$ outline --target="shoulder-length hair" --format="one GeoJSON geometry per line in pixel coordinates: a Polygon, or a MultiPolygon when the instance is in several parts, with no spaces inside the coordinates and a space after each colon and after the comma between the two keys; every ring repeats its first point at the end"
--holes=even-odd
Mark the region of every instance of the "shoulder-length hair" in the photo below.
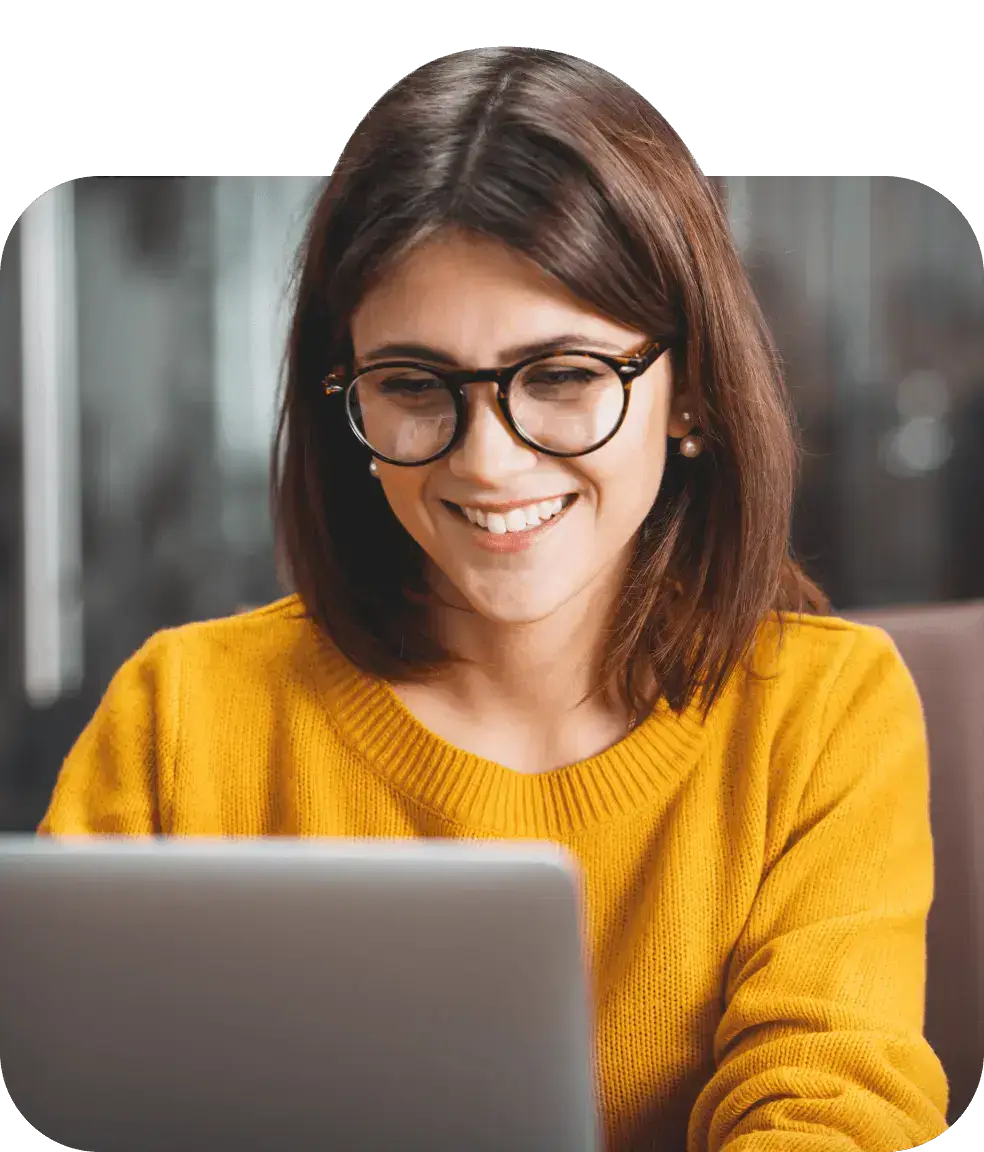
{"type": "Polygon", "coordinates": [[[607,641],[598,687],[613,685],[641,717],[662,698],[679,712],[699,693],[707,711],[770,613],[826,611],[828,602],[791,559],[789,541],[799,445],[774,346],[741,264],[716,192],[673,129],[641,95],[605,70],[570,55],[540,49],[496,47],[454,53],[420,67],[387,91],[358,126],[319,197],[298,256],[282,405],[274,448],[272,498],[280,555],[307,612],[355,666],[372,676],[397,682],[425,679],[453,658],[436,639],[426,600],[424,553],[397,521],[368,470],[369,455],[348,428],[342,406],[326,398],[321,383],[329,370],[353,364],[349,320],[360,300],[397,260],[442,229],[453,228],[496,240],[525,255],[602,315],[672,343],[676,387],[691,395],[705,450],[697,459],[682,458],[671,439],[660,492],[641,528],[607,641]]]}

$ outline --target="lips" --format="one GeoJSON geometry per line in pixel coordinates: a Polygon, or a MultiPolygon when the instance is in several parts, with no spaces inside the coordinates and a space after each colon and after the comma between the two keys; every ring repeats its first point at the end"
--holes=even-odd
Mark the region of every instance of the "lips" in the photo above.
{"type": "Polygon", "coordinates": [[[448,510],[466,531],[473,544],[485,550],[500,553],[520,552],[530,548],[554,528],[578,499],[576,493],[530,504],[509,506],[499,505],[504,511],[489,511],[472,506],[461,506],[442,500],[448,510]],[[540,506],[548,503],[545,517],[541,514],[540,506]],[[479,516],[485,519],[485,525],[480,524],[479,516]],[[529,520],[526,515],[532,510],[529,520]]]}
{"type": "Polygon", "coordinates": [[[504,501],[477,500],[473,502],[461,501],[455,502],[445,498],[441,502],[455,508],[472,508],[486,512],[499,512],[503,514],[512,509],[530,507],[558,500],[564,501],[573,498],[578,493],[570,492],[563,492],[546,496],[532,497],[525,499],[516,499],[504,501]]]}
{"type": "Polygon", "coordinates": [[[574,493],[522,504],[478,505],[460,505],[445,502],[447,506],[479,529],[495,536],[524,533],[538,528],[551,521],[569,507],[577,497],[574,493]]]}

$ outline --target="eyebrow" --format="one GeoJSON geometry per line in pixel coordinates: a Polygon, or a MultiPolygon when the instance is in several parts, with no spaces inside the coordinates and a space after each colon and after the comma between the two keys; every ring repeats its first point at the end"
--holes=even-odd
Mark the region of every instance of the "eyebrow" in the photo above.
{"type": "MultiPolygon", "coordinates": [[[[567,333],[530,343],[510,347],[500,352],[500,359],[507,363],[519,361],[531,356],[572,349],[596,349],[608,351],[620,355],[626,355],[621,346],[581,333],[567,333]]],[[[453,367],[461,366],[456,358],[449,353],[440,349],[417,343],[387,343],[371,349],[362,359],[363,363],[394,358],[406,358],[453,367]]]]}

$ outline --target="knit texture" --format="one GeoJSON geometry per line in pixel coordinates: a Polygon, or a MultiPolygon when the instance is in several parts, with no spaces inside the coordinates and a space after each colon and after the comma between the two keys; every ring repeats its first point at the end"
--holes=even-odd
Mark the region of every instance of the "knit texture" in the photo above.
{"type": "Polygon", "coordinates": [[[948,1091],[942,1067],[923,1038],[926,919],[933,887],[926,736],[920,701],[910,675],[885,632],[834,618],[787,617],[781,646],[775,617],[761,627],[751,676],[736,674],[704,723],[697,704],[678,717],[663,705],[612,749],[580,763],[540,775],[523,775],[450,746],[418,722],[387,685],[356,672],[290,598],[248,614],[159,632],[119,670],[60,774],[41,833],[232,836],[545,838],[563,843],[583,865],[587,946],[594,987],[599,1095],[609,1147],[710,1152],[895,1152],[922,1144],[943,1131],[948,1091]]]}

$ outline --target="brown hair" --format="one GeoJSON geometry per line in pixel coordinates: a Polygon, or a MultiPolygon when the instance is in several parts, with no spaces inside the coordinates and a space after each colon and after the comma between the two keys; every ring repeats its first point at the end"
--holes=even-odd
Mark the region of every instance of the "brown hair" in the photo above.
{"type": "Polygon", "coordinates": [[[614,684],[641,717],[662,697],[679,711],[699,692],[707,710],[770,612],[827,610],[827,600],[790,557],[789,538],[799,448],[775,350],[735,249],[716,193],[672,128],[641,95],[603,69],[564,53],[498,46],[451,54],[417,69],[384,94],[352,135],[314,210],[298,259],[293,317],[285,364],[285,388],[274,450],[272,497],[282,558],[308,612],[352,663],[370,675],[395,681],[423,679],[449,660],[429,625],[422,551],[394,517],[340,406],[325,398],[320,381],[332,367],[352,364],[349,318],[360,300],[397,259],[441,229],[453,227],[504,243],[527,256],[605,316],[673,342],[676,385],[692,395],[705,453],[693,460],[680,456],[671,440],[661,490],[643,525],[610,635],[600,683],[614,684]]]}

